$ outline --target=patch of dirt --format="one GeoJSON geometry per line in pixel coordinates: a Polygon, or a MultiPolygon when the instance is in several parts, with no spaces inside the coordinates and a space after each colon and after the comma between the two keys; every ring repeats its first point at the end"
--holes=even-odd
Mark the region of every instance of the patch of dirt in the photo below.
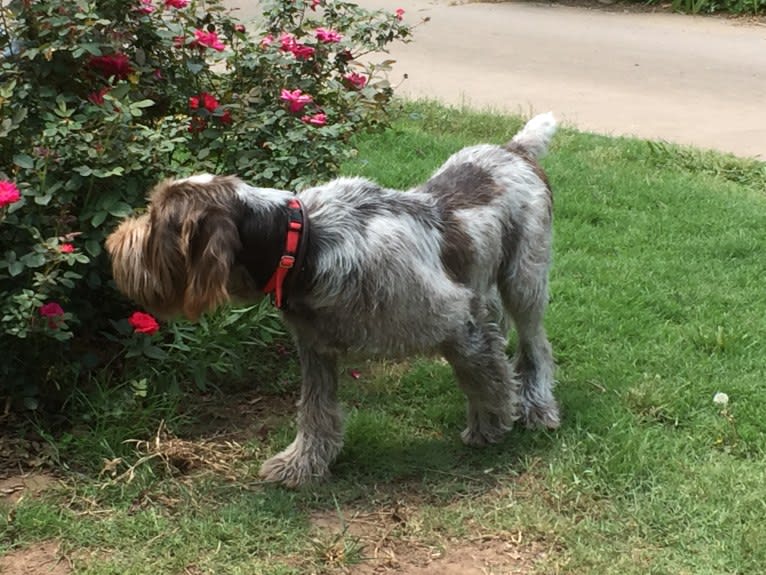
{"type": "Polygon", "coordinates": [[[524,575],[534,573],[536,564],[545,559],[548,547],[544,542],[534,538],[525,538],[522,532],[513,533],[501,532],[478,534],[465,538],[444,538],[433,532],[426,532],[414,508],[395,507],[391,510],[375,512],[319,512],[312,515],[311,521],[315,534],[313,541],[315,552],[312,565],[315,573],[352,573],[356,575],[383,575],[390,574],[419,575],[524,575]]]}
{"type": "Polygon", "coordinates": [[[23,427],[12,422],[5,422],[0,417],[0,423],[4,424],[0,433],[0,479],[13,477],[19,474],[20,470],[28,471],[50,469],[55,467],[55,449],[50,443],[38,437],[33,433],[26,435],[23,427]]]}
{"type": "Polygon", "coordinates": [[[49,541],[34,544],[29,547],[12,551],[0,557],[0,574],[5,575],[69,575],[72,571],[69,561],[62,554],[58,543],[54,541],[49,541]]]}
{"type": "MultiPolygon", "coordinates": [[[[55,486],[59,485],[59,481],[51,475],[39,472],[20,475],[21,474],[13,475],[0,479],[0,502],[14,504],[18,502],[23,496],[33,496],[55,486]]],[[[1,569],[0,573],[4,573],[1,569]]]]}
{"type": "Polygon", "coordinates": [[[283,395],[266,395],[250,390],[248,391],[224,395],[216,394],[204,396],[195,401],[191,414],[196,422],[184,429],[182,435],[188,437],[223,436],[236,441],[245,441],[255,438],[266,439],[273,429],[282,423],[284,418],[294,416],[296,411],[297,393],[287,393],[283,395]]]}

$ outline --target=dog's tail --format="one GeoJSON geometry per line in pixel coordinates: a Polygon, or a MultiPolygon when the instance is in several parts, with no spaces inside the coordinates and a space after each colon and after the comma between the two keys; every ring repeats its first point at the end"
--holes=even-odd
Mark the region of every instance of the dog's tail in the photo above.
{"type": "Polygon", "coordinates": [[[541,114],[537,115],[527,122],[523,129],[516,134],[508,145],[509,148],[521,149],[525,153],[537,159],[542,157],[546,154],[549,144],[557,129],[557,123],[555,118],[551,112],[541,114]]]}

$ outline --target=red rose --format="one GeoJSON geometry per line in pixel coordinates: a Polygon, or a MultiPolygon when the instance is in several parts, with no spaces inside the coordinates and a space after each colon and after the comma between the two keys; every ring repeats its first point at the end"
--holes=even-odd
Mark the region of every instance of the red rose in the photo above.
{"type": "Polygon", "coordinates": [[[195,96],[191,96],[189,99],[189,107],[193,110],[198,110],[201,106],[209,112],[214,112],[220,105],[217,99],[212,94],[205,92],[203,92],[195,96]]]}
{"type": "Polygon", "coordinates": [[[134,312],[128,320],[129,324],[134,328],[134,332],[150,335],[155,334],[159,329],[159,324],[153,316],[149,314],[141,312],[134,312]]]}
{"type": "Polygon", "coordinates": [[[128,57],[124,54],[118,53],[108,55],[91,57],[87,65],[98,71],[105,78],[113,77],[120,80],[126,79],[133,70],[128,57]]]}
{"type": "Polygon", "coordinates": [[[50,302],[43,305],[39,308],[39,314],[43,317],[48,319],[48,326],[52,329],[56,329],[59,327],[59,323],[65,313],[61,305],[56,302],[50,302]]]}
{"type": "Polygon", "coordinates": [[[367,78],[363,75],[356,72],[351,72],[343,77],[347,84],[356,89],[363,89],[367,82],[367,78]]]}
{"type": "Polygon", "coordinates": [[[42,317],[50,318],[57,317],[64,315],[64,311],[62,307],[56,302],[50,302],[45,304],[40,307],[39,312],[42,317]]]}
{"type": "Polygon", "coordinates": [[[215,97],[208,93],[204,92],[200,94],[200,98],[201,98],[204,106],[209,112],[213,112],[219,107],[219,103],[215,97]]]}
{"type": "Polygon", "coordinates": [[[104,98],[105,94],[110,91],[110,87],[105,87],[98,91],[90,93],[88,96],[88,100],[94,104],[99,105],[103,105],[105,101],[104,98]]]}

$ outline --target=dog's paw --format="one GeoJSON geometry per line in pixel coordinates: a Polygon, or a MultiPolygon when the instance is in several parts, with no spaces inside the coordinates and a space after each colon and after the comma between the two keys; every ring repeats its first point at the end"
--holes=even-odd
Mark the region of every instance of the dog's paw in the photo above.
{"type": "Polygon", "coordinates": [[[550,430],[557,429],[560,425],[560,418],[558,406],[554,403],[544,405],[528,404],[523,406],[523,420],[526,427],[532,429],[537,429],[542,428],[550,430]]]}
{"type": "Polygon", "coordinates": [[[461,439],[464,444],[470,447],[484,447],[490,443],[497,442],[491,440],[492,438],[485,437],[481,432],[471,427],[467,427],[460,434],[461,439]]]}
{"type": "Polygon", "coordinates": [[[461,439],[464,444],[471,447],[483,447],[490,444],[499,443],[510,429],[512,425],[513,424],[491,425],[486,424],[475,426],[470,425],[461,432],[461,439]]]}
{"type": "Polygon", "coordinates": [[[316,470],[304,459],[295,456],[295,454],[287,450],[263,462],[258,475],[264,480],[270,482],[278,483],[290,488],[296,488],[322,477],[327,473],[321,473],[316,470]]]}

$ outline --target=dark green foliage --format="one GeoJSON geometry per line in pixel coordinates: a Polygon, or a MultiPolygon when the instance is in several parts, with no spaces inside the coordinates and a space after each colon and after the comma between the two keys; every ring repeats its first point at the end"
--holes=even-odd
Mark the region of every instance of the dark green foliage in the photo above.
{"type": "MultiPolygon", "coordinates": [[[[351,152],[350,135],[385,124],[392,91],[383,74],[387,66],[358,63],[355,57],[384,49],[390,42],[409,38],[410,28],[393,13],[370,13],[351,3],[265,2],[261,29],[247,29],[224,10],[220,0],[200,2],[52,0],[35,1],[15,0],[0,9],[0,181],[19,187],[21,199],[0,209],[0,322],[4,359],[0,367],[0,397],[26,398],[28,407],[63,390],[89,370],[103,364],[104,333],[118,335],[111,323],[127,316],[130,306],[112,288],[102,241],[119,220],[144,204],[146,190],[163,177],[205,172],[237,174],[257,185],[294,188],[332,176],[351,152]],[[310,96],[310,102],[291,108],[283,90],[310,96]]],[[[189,328],[175,328],[175,335],[164,343],[191,342],[189,328]]],[[[141,359],[163,361],[152,345],[141,359]]],[[[191,376],[181,361],[175,379],[191,376]]]]}

